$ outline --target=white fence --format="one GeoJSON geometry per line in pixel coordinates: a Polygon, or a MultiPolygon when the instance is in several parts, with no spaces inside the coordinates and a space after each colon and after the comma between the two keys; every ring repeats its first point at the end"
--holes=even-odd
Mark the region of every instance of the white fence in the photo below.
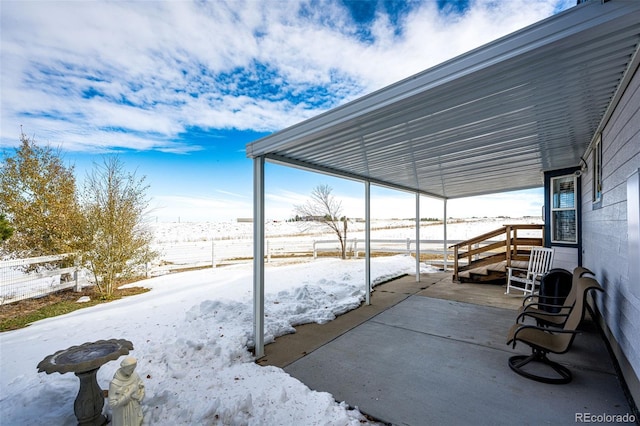
{"type": "Polygon", "coordinates": [[[0,305],[26,299],[41,297],[51,293],[66,289],[73,288],[79,291],[81,287],[89,285],[83,270],[79,266],[64,267],[65,261],[67,264],[73,255],[68,253],[63,255],[45,256],[4,261],[0,261],[0,305]]]}
{"type": "MultiPolygon", "coordinates": [[[[155,276],[174,271],[202,267],[215,267],[226,264],[247,261],[251,261],[253,257],[253,244],[251,239],[239,239],[233,240],[232,239],[160,244],[154,246],[155,250],[159,252],[161,261],[147,266],[147,276],[155,276]]],[[[274,259],[310,257],[316,258],[323,253],[341,251],[338,239],[312,240],[307,237],[267,238],[265,245],[265,256],[268,263],[274,259]]],[[[404,253],[410,255],[415,255],[416,240],[410,239],[371,239],[371,253],[404,253]]],[[[434,256],[433,263],[443,264],[445,258],[444,254],[446,249],[448,255],[452,254],[445,246],[445,242],[441,240],[420,240],[420,254],[430,254],[434,256]]],[[[357,258],[364,255],[365,247],[365,240],[359,238],[347,239],[347,253],[349,257],[357,258]]],[[[459,241],[447,241],[447,244],[454,244],[459,241]]]]}
{"type": "MultiPolygon", "coordinates": [[[[415,255],[416,249],[416,240],[408,239],[370,239],[371,244],[370,249],[372,253],[403,253],[409,255],[415,255]]],[[[445,258],[444,253],[451,254],[445,246],[445,240],[420,240],[420,254],[430,254],[438,256],[437,262],[445,262],[445,258]]],[[[340,249],[339,243],[335,240],[316,240],[313,244],[313,258],[317,258],[319,252],[327,251],[332,252],[340,249]]],[[[365,252],[365,239],[347,239],[347,253],[356,259],[365,252]]],[[[447,241],[447,244],[455,244],[459,241],[447,241]]]]}
{"type": "MultiPolygon", "coordinates": [[[[0,305],[25,299],[39,297],[58,291],[71,288],[78,290],[92,284],[88,278],[90,274],[80,266],[62,267],[64,260],[70,258],[70,254],[65,255],[13,260],[0,262],[0,305]]],[[[153,245],[153,249],[159,253],[157,260],[142,267],[146,278],[189,269],[221,266],[226,264],[253,261],[253,240],[248,238],[185,242],[171,242],[153,245]]],[[[330,252],[339,253],[340,247],[337,239],[314,240],[304,236],[266,239],[265,255],[268,263],[275,260],[307,257],[311,259],[330,252]]],[[[415,239],[371,239],[371,253],[403,253],[415,256],[415,239]]],[[[420,254],[432,254],[431,263],[442,265],[447,251],[442,240],[420,240],[420,254]]],[[[365,249],[365,240],[360,238],[348,239],[347,253],[349,257],[356,258],[363,256],[365,249]]],[[[449,245],[457,241],[448,241],[449,245]]]]}

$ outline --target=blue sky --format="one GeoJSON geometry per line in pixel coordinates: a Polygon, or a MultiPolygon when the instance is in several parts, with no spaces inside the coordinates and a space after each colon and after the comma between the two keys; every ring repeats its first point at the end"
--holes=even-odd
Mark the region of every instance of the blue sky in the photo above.
{"type": "MultiPolygon", "coordinates": [[[[575,0],[437,0],[406,1],[392,0],[224,1],[23,1],[1,0],[0,7],[1,30],[0,149],[9,150],[19,143],[20,128],[40,143],[60,148],[67,163],[75,165],[79,182],[104,155],[118,154],[128,168],[147,178],[154,216],[161,220],[218,220],[252,216],[252,162],[244,156],[246,143],[326,111],[575,5],[575,0]]],[[[364,216],[363,184],[268,164],[266,169],[267,217],[281,220],[293,215],[293,206],[302,203],[317,184],[330,184],[350,217],[364,216]]],[[[543,203],[541,189],[469,200],[451,200],[448,204],[449,217],[539,214],[543,203]]],[[[413,217],[415,195],[373,187],[371,212],[374,217],[413,217]]],[[[422,199],[421,216],[442,216],[442,201],[422,199]]]]}

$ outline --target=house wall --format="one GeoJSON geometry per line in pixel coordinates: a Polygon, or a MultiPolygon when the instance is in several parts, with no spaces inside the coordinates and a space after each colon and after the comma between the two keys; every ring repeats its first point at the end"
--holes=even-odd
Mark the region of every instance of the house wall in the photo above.
{"type": "Polygon", "coordinates": [[[582,264],[593,271],[605,290],[605,295],[597,295],[597,305],[604,321],[604,327],[635,402],[640,405],[640,313],[639,282],[629,279],[640,260],[630,258],[628,237],[631,225],[627,215],[627,180],[640,166],[640,71],[636,72],[602,133],[603,169],[602,202],[594,205],[592,201],[592,190],[593,152],[586,157],[587,168],[582,175],[582,264]]]}
{"type": "Polygon", "coordinates": [[[550,246],[554,248],[553,268],[561,268],[566,270],[570,272],[574,270],[578,265],[578,249],[573,247],[564,247],[552,245],[550,246]]]}

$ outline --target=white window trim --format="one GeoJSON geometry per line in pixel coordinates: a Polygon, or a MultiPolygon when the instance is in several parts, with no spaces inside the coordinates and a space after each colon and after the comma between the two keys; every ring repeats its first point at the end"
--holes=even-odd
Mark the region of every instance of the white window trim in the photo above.
{"type": "Polygon", "coordinates": [[[602,143],[601,134],[599,134],[595,142],[593,150],[592,187],[592,201],[594,204],[600,202],[602,199],[602,182],[603,178],[602,173],[602,143]]]}
{"type": "Polygon", "coordinates": [[[578,225],[578,214],[577,205],[578,201],[577,196],[577,177],[574,173],[569,175],[565,175],[552,177],[550,181],[550,195],[551,199],[549,200],[550,204],[550,234],[551,242],[561,244],[577,244],[579,232],[578,225]],[[575,240],[571,241],[565,240],[555,240],[554,213],[561,211],[573,211],[575,219],[575,240]],[[574,206],[569,208],[566,207],[562,208],[554,208],[554,181],[561,179],[565,179],[568,178],[573,178],[574,202],[574,206]]]}

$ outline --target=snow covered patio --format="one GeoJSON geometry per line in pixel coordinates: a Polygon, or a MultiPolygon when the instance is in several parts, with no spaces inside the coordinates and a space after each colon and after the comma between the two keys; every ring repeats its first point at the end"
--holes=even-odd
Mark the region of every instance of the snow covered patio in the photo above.
{"type": "Polygon", "coordinates": [[[621,415],[632,413],[601,335],[591,322],[586,322],[570,353],[549,356],[567,365],[575,377],[570,384],[561,386],[538,383],[518,376],[509,369],[507,359],[514,353],[528,353],[529,347],[520,344],[514,351],[505,344],[507,330],[515,319],[515,310],[520,303],[520,298],[504,296],[502,286],[452,283],[450,274],[423,274],[421,282],[415,282],[415,276],[407,276],[377,287],[372,296],[372,304],[350,312],[325,325],[312,324],[298,327],[296,334],[281,337],[265,348],[266,354],[259,364],[278,365],[312,389],[331,393],[337,401],[344,401],[380,421],[396,425],[453,424],[573,424],[589,415],[621,415]]]}

